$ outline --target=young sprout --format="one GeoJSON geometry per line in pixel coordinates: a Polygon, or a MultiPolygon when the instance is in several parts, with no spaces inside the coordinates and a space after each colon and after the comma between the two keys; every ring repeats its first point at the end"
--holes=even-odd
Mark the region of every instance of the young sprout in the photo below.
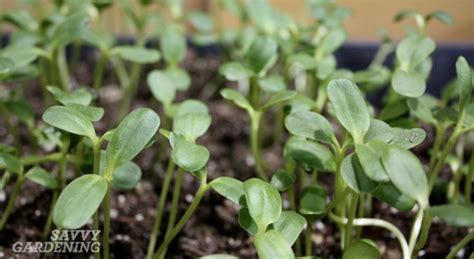
{"type": "Polygon", "coordinates": [[[245,54],[243,63],[235,62],[227,63],[222,66],[220,70],[229,81],[245,81],[250,83],[250,88],[246,98],[236,90],[230,89],[225,89],[221,91],[221,95],[243,109],[246,110],[250,118],[250,143],[253,157],[255,161],[255,166],[258,176],[262,179],[268,180],[261,157],[259,139],[261,119],[264,113],[271,108],[276,105],[289,100],[295,96],[295,92],[285,90],[285,84],[275,77],[266,77],[267,72],[275,63],[277,59],[277,46],[275,41],[269,37],[258,37],[252,43],[245,54]],[[261,89],[262,89],[272,94],[265,104],[261,104],[261,89]]]}
{"type": "Polygon", "coordinates": [[[305,221],[304,217],[293,211],[282,211],[282,201],[278,190],[270,184],[259,179],[250,179],[244,182],[228,177],[220,177],[210,182],[209,186],[218,193],[240,206],[238,221],[241,226],[253,237],[253,242],[258,254],[259,258],[294,258],[295,256],[291,247],[295,242],[305,226],[305,221]]]}
{"type": "Polygon", "coordinates": [[[45,238],[49,233],[51,228],[52,210],[58,194],[60,190],[64,172],[63,168],[67,160],[76,162],[75,158],[66,155],[63,147],[61,152],[52,154],[19,158],[9,153],[7,149],[0,152],[0,169],[5,171],[2,178],[0,189],[3,189],[10,180],[13,174],[17,177],[12,193],[0,222],[0,230],[5,227],[13,208],[17,197],[22,187],[25,180],[30,180],[44,187],[53,191],[53,197],[51,205],[51,210],[44,228],[43,235],[45,238]],[[58,171],[58,176],[54,177],[53,175],[37,165],[45,162],[55,162],[59,163],[60,167],[58,171]],[[27,167],[31,167],[25,174],[24,169],[27,167]]]}
{"type": "Polygon", "coordinates": [[[235,90],[231,89],[225,89],[221,91],[221,95],[225,98],[233,102],[234,104],[247,111],[250,119],[250,144],[253,157],[255,161],[255,166],[256,172],[260,178],[264,180],[268,180],[268,176],[265,172],[264,163],[261,157],[259,136],[260,132],[260,128],[262,116],[272,107],[276,105],[291,99],[297,94],[293,91],[281,91],[276,93],[272,96],[262,105],[258,104],[254,105],[242,95],[235,90]]]}
{"type": "MultiPolygon", "coordinates": [[[[325,192],[316,186],[309,186],[305,188],[301,195],[300,213],[308,215],[329,215],[331,219],[340,225],[341,235],[341,244],[345,254],[353,250],[353,246],[363,246],[360,241],[352,242],[352,226],[369,225],[379,226],[388,229],[394,233],[400,241],[404,258],[409,258],[414,249],[421,226],[424,211],[428,208],[428,182],[420,162],[412,153],[407,150],[424,138],[422,134],[410,137],[414,132],[393,128],[381,121],[372,119],[361,93],[357,86],[347,79],[338,79],[330,82],[328,88],[328,95],[332,114],[347,132],[350,138],[345,138],[341,145],[336,137],[331,125],[325,118],[316,113],[304,111],[289,114],[285,123],[288,130],[297,137],[290,138],[285,149],[285,153],[292,163],[300,164],[305,170],[335,171],[335,194],[334,201],[326,206],[325,201],[325,192]],[[359,200],[363,201],[361,194],[371,195],[399,209],[408,210],[412,208],[415,202],[418,203],[418,212],[409,242],[405,238],[393,225],[385,221],[367,218],[355,219],[359,200]],[[350,146],[355,150],[352,154],[345,154],[350,146]],[[324,146],[318,143],[328,143],[333,153],[324,146]],[[350,202],[344,203],[346,196],[351,196],[350,202]],[[319,205],[306,202],[320,200],[319,205]],[[348,205],[349,209],[347,216],[345,209],[348,205]]],[[[283,178],[292,179],[284,185],[289,191],[290,203],[295,204],[293,186],[295,177],[281,175],[274,175],[274,183],[281,183],[283,178]]]]}
{"type": "Polygon", "coordinates": [[[396,50],[396,55],[397,67],[393,74],[391,83],[394,91],[403,96],[414,98],[420,97],[426,91],[426,79],[429,75],[429,71],[431,70],[432,62],[430,58],[431,53],[435,50],[435,44],[433,40],[426,35],[426,28],[429,21],[434,18],[446,23],[452,23],[452,18],[447,14],[443,12],[437,12],[431,13],[424,17],[416,11],[402,11],[395,17],[395,21],[400,21],[408,17],[412,17],[416,20],[419,31],[413,33],[409,35],[403,40],[399,44],[396,50]]]}
{"type": "MultiPolygon", "coordinates": [[[[156,257],[163,257],[166,253],[167,245],[162,244],[155,254],[155,248],[160,229],[169,187],[174,171],[175,165],[179,166],[173,191],[169,220],[166,231],[164,235],[165,242],[171,242],[182,226],[179,228],[175,225],[178,211],[178,205],[184,173],[189,172],[200,179],[200,188],[196,196],[195,201],[199,195],[203,195],[207,187],[205,166],[209,158],[209,152],[205,147],[195,144],[196,140],[206,132],[211,123],[211,118],[205,105],[197,101],[189,100],[179,104],[175,105],[173,111],[173,132],[168,132],[162,129],[162,133],[168,138],[173,150],[168,165],[159,201],[156,208],[156,216],[152,234],[148,247],[147,258],[153,258],[154,252],[156,257]]],[[[183,218],[178,224],[185,224],[192,213],[190,214],[187,219],[183,218]]],[[[194,205],[198,205],[199,201],[194,205]]]]}
{"type": "Polygon", "coordinates": [[[110,200],[111,190],[114,185],[114,178],[118,177],[115,185],[124,188],[134,184],[128,181],[136,182],[137,167],[129,162],[137,156],[155,134],[159,126],[160,121],[158,115],[149,109],[141,108],[134,111],[124,118],[114,131],[101,137],[97,136],[94,129],[93,122],[100,120],[104,111],[76,104],[76,106],[56,106],[48,108],[43,115],[43,119],[49,124],[69,133],[85,137],[92,143],[94,156],[93,173],[80,176],[67,185],[61,193],[55,205],[53,216],[54,224],[63,229],[76,229],[84,226],[94,214],[94,228],[99,229],[97,209],[103,203],[104,209],[103,258],[109,258],[110,212],[110,200]],[[101,146],[106,137],[111,139],[105,152],[105,165],[102,173],[100,172],[101,146]]]}

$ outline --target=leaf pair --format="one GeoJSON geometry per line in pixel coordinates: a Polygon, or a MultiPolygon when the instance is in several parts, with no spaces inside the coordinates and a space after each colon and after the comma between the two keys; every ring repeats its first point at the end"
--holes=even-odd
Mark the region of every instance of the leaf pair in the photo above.
{"type": "Polygon", "coordinates": [[[425,76],[419,69],[423,62],[427,61],[432,52],[435,50],[435,43],[427,36],[415,34],[417,35],[412,35],[403,40],[398,46],[396,52],[398,67],[393,74],[391,83],[394,90],[400,95],[415,98],[422,96],[425,92],[426,88],[425,76]]]}
{"type": "Polygon", "coordinates": [[[239,222],[241,226],[254,236],[254,243],[260,258],[288,258],[294,257],[291,247],[303,229],[306,223],[305,218],[295,212],[289,211],[282,211],[282,204],[280,195],[276,189],[270,184],[258,179],[250,179],[243,183],[235,179],[225,177],[221,177],[212,181],[210,185],[215,191],[234,202],[242,206],[239,215],[239,222]]]}
{"type": "Polygon", "coordinates": [[[428,206],[428,198],[429,194],[428,187],[427,178],[420,162],[411,152],[398,146],[390,145],[380,142],[371,142],[366,145],[356,145],[356,153],[352,154],[345,158],[341,166],[342,177],[346,183],[353,191],[358,192],[373,193],[377,197],[377,192],[380,192],[382,200],[388,202],[390,205],[395,206],[400,193],[408,197],[409,199],[416,200],[423,208],[428,206]],[[388,185],[392,185],[395,188],[377,191],[381,188],[385,188],[388,185]]]}
{"type": "Polygon", "coordinates": [[[191,81],[189,74],[185,71],[179,68],[170,68],[163,71],[158,70],[154,70],[149,73],[147,77],[147,82],[154,97],[161,102],[166,106],[169,106],[174,100],[176,96],[176,91],[183,91],[189,88],[191,81]]]}
{"type": "Polygon", "coordinates": [[[224,75],[228,81],[238,81],[257,76],[262,78],[267,72],[276,62],[278,45],[272,38],[262,36],[255,38],[247,51],[246,50],[243,63],[235,62],[226,63],[220,68],[220,73],[224,75]]]}
{"type": "Polygon", "coordinates": [[[251,114],[256,111],[260,111],[264,112],[266,111],[275,105],[289,100],[296,96],[296,92],[292,91],[281,91],[277,92],[270,97],[262,106],[257,109],[256,107],[252,107],[251,103],[241,94],[237,91],[233,89],[227,88],[220,91],[223,98],[232,101],[236,105],[251,114]]]}
{"type": "MultiPolygon", "coordinates": [[[[65,229],[75,229],[83,226],[95,212],[101,203],[107,191],[109,185],[116,175],[115,185],[121,188],[129,188],[136,179],[138,170],[134,164],[129,163],[148,144],[150,140],[156,133],[160,124],[160,120],[157,114],[151,110],[146,108],[139,108],[126,116],[114,131],[107,148],[105,155],[106,162],[105,163],[103,176],[99,175],[87,174],[80,177],[68,184],[59,197],[54,209],[53,218],[56,225],[65,229]]],[[[58,107],[48,113],[48,120],[55,123],[55,115],[64,113],[57,113],[58,107]]],[[[60,126],[70,129],[66,124],[60,124],[60,126]]],[[[62,122],[69,122],[63,118],[62,122]]],[[[81,117],[76,114],[74,118],[81,117]]]]}
{"type": "Polygon", "coordinates": [[[211,117],[208,113],[207,107],[202,103],[198,101],[186,101],[176,107],[174,112],[173,127],[173,131],[169,137],[170,142],[173,148],[172,155],[173,161],[182,168],[189,172],[193,173],[202,169],[206,165],[209,158],[209,151],[203,146],[195,144],[196,139],[204,134],[208,129],[211,123],[211,117]]]}

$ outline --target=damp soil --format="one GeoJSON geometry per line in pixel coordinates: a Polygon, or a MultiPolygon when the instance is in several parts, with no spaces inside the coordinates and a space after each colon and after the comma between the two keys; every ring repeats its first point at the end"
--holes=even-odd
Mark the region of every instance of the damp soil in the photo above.
{"type": "MultiPolygon", "coordinates": [[[[249,152],[248,143],[249,131],[246,113],[224,101],[218,94],[218,90],[230,84],[218,79],[219,58],[215,53],[203,54],[195,50],[190,50],[184,63],[185,68],[192,74],[192,85],[188,91],[179,95],[178,101],[190,98],[202,100],[208,105],[213,121],[208,133],[198,141],[210,150],[210,160],[208,166],[208,180],[221,176],[228,176],[243,180],[254,177],[253,162],[249,152]]],[[[155,208],[165,172],[168,154],[158,155],[160,143],[167,143],[162,139],[158,139],[158,143],[141,154],[136,160],[143,170],[143,180],[131,191],[113,191],[112,196],[111,227],[111,258],[144,258],[153,223],[156,213],[155,208]]],[[[241,258],[257,258],[250,236],[237,224],[238,207],[215,193],[209,191],[188,223],[171,244],[166,258],[194,258],[206,255],[220,253],[232,254],[241,258]]],[[[22,188],[6,228],[0,232],[0,258],[86,258],[91,256],[86,254],[71,254],[55,255],[14,253],[12,247],[15,242],[39,241],[43,240],[42,233],[49,209],[52,193],[30,182],[26,182],[22,188]]],[[[431,228],[429,238],[420,258],[444,258],[451,246],[459,241],[467,233],[467,229],[449,227],[436,220],[431,228]]],[[[338,228],[326,218],[312,227],[313,254],[325,258],[341,258],[338,228]]],[[[116,114],[120,93],[116,78],[109,68],[106,73],[102,90],[96,101],[106,112],[103,120],[96,125],[100,134],[112,126],[116,114]]],[[[374,240],[383,253],[383,258],[392,259],[402,258],[397,240],[388,232],[379,228],[365,227],[362,236],[374,240]]],[[[409,232],[415,215],[410,212],[401,212],[375,200],[373,207],[373,217],[382,218],[399,227],[406,236],[409,232]]],[[[91,84],[97,53],[89,51],[73,69],[72,77],[74,87],[91,84]]],[[[41,123],[41,114],[44,110],[39,83],[34,80],[25,84],[8,84],[8,88],[20,89],[37,114],[37,124],[41,123]]],[[[198,186],[197,180],[188,173],[184,179],[179,208],[181,214],[189,205],[198,186]]],[[[264,147],[264,157],[267,165],[272,172],[282,165],[282,146],[271,144],[264,147]]],[[[151,95],[142,76],[138,96],[133,106],[147,106],[161,112],[158,104],[151,95]]],[[[13,180],[0,195],[0,215],[4,210],[13,187],[13,180]]],[[[433,139],[431,129],[427,128],[428,132],[428,140],[422,146],[415,149],[422,159],[426,158],[427,150],[433,139]]],[[[332,193],[333,176],[329,174],[320,174],[319,183],[332,193]]],[[[31,150],[25,129],[19,128],[25,154],[31,150]]],[[[6,145],[12,141],[6,133],[3,121],[0,121],[0,137],[6,145]]],[[[432,200],[432,204],[440,204],[444,201],[442,196],[432,200]]],[[[272,129],[267,125],[265,134],[271,139],[272,129]]],[[[166,228],[167,216],[165,212],[162,227],[166,228]]],[[[148,71],[157,67],[145,67],[143,75],[148,71]]],[[[74,176],[71,167],[69,172],[70,179],[74,176]]],[[[446,169],[442,175],[449,177],[449,173],[446,169]]],[[[91,228],[90,224],[84,228],[91,228]]],[[[466,252],[466,259],[470,253],[466,252]]]]}

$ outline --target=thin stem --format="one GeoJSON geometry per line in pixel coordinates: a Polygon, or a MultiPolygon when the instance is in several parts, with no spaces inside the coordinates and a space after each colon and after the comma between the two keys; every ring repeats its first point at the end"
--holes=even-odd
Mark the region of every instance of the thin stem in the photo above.
{"type": "Polygon", "coordinates": [[[438,161],[436,162],[434,167],[429,169],[428,178],[429,190],[431,194],[431,192],[434,186],[436,180],[442,168],[445,163],[446,159],[450,153],[460,134],[462,130],[462,126],[465,114],[465,110],[462,110],[459,116],[458,121],[455,128],[453,132],[449,138],[438,161]]]}
{"type": "Polygon", "coordinates": [[[314,111],[317,113],[321,113],[323,110],[326,104],[327,100],[327,86],[325,86],[321,85],[318,89],[317,95],[315,103],[315,107],[314,105],[313,110],[314,111]]]}
{"type": "MultiPolygon", "coordinates": [[[[127,113],[136,94],[138,89],[140,77],[142,69],[142,65],[138,63],[134,63],[131,68],[131,70],[129,79],[129,83],[125,89],[124,87],[124,95],[121,102],[119,110],[119,119],[124,118],[127,113]]],[[[135,46],[142,47],[145,43],[143,31],[140,29],[138,32],[137,40],[135,46]]]]}
{"type": "Polygon", "coordinates": [[[5,171],[0,182],[0,191],[4,189],[7,185],[9,182],[12,175],[13,174],[9,171],[5,171]]]}
{"type": "Polygon", "coordinates": [[[98,92],[100,89],[101,88],[104,76],[105,67],[106,67],[108,60],[108,55],[104,54],[106,53],[101,53],[101,55],[95,68],[94,76],[94,80],[93,87],[96,92],[98,92]]]}
{"type": "MultiPolygon", "coordinates": [[[[25,157],[20,159],[21,163],[25,166],[34,165],[40,164],[48,162],[55,162],[60,161],[63,155],[59,152],[53,154],[38,156],[33,156],[25,157]]],[[[79,157],[72,155],[66,155],[66,158],[68,162],[79,164],[83,162],[79,157]]],[[[0,169],[5,169],[5,166],[1,165],[0,164],[0,169]]]]}
{"type": "Polygon", "coordinates": [[[53,50],[51,53],[51,56],[49,60],[48,59],[48,63],[49,81],[50,79],[49,83],[55,86],[59,86],[60,83],[58,77],[58,67],[57,62],[54,61],[57,59],[57,50],[53,50]]]}
{"type": "Polygon", "coordinates": [[[249,85],[250,83],[250,89],[248,98],[253,108],[257,110],[259,108],[260,102],[259,98],[260,94],[260,89],[258,85],[257,80],[256,78],[252,77],[250,80],[249,85]]]}
{"type": "Polygon", "coordinates": [[[163,256],[166,249],[171,242],[181,230],[184,226],[189,220],[198,206],[204,195],[208,189],[208,186],[206,182],[206,176],[204,175],[201,179],[200,186],[195,196],[193,201],[188,208],[183,216],[172,230],[169,235],[166,236],[165,239],[158,249],[157,253],[155,253],[154,258],[159,258],[163,256]]]}
{"type": "MultiPolygon", "coordinates": [[[[340,197],[343,193],[346,188],[345,185],[344,181],[342,180],[341,171],[341,165],[344,158],[345,150],[342,148],[336,148],[336,161],[335,184],[335,199],[340,201],[340,197]]],[[[345,217],[345,204],[340,202],[339,202],[335,204],[335,211],[337,215],[341,217],[345,217]]],[[[341,241],[345,241],[345,234],[346,236],[345,229],[340,225],[339,224],[339,229],[341,236],[341,241]]],[[[344,247],[343,242],[341,242],[341,249],[345,248],[344,247]]]]}
{"type": "Polygon", "coordinates": [[[346,233],[344,243],[344,247],[348,247],[351,243],[351,239],[352,231],[353,221],[356,215],[357,210],[357,206],[359,199],[359,194],[355,193],[352,193],[352,198],[348,216],[348,221],[346,225],[346,229],[345,231],[346,233]]]}
{"type": "Polygon", "coordinates": [[[81,47],[81,43],[79,40],[75,40],[72,45],[72,52],[71,59],[69,63],[69,67],[70,71],[74,71],[76,67],[79,60],[81,47]]]}
{"type": "Polygon", "coordinates": [[[453,179],[451,183],[453,188],[449,189],[447,194],[448,200],[449,200],[453,203],[459,203],[460,193],[460,189],[461,179],[463,174],[462,167],[460,167],[455,171],[453,173],[453,179]]]}
{"type": "Polygon", "coordinates": [[[14,206],[16,199],[17,195],[18,195],[22,185],[24,181],[24,179],[23,175],[20,175],[15,184],[13,191],[9,200],[6,208],[4,212],[3,213],[0,223],[0,230],[2,230],[5,226],[9,217],[10,214],[14,206]]]}
{"type": "Polygon", "coordinates": [[[48,60],[43,57],[42,56],[39,60],[38,64],[40,75],[39,73],[40,78],[42,93],[44,102],[48,108],[50,106],[52,101],[49,93],[47,89],[48,83],[50,79],[48,77],[48,70],[47,68],[48,64],[48,60]]]}
{"type": "Polygon", "coordinates": [[[22,146],[21,148],[21,143],[17,128],[12,122],[11,119],[10,114],[3,100],[0,100],[0,112],[2,117],[3,117],[9,134],[11,134],[13,138],[14,144],[16,148],[17,153],[20,154],[21,152],[22,146]]]}
{"type": "Polygon", "coordinates": [[[394,48],[394,44],[390,43],[383,43],[378,50],[375,55],[374,58],[369,66],[369,67],[373,67],[382,66],[388,55],[392,52],[394,48]]]}
{"type": "Polygon", "coordinates": [[[326,211],[328,212],[332,210],[335,207],[342,201],[352,192],[349,188],[345,188],[343,192],[339,195],[338,194],[336,198],[326,206],[326,211]]]}
{"type": "Polygon", "coordinates": [[[151,259],[155,250],[157,238],[158,237],[164,211],[166,201],[171,180],[174,172],[175,165],[172,159],[169,159],[168,164],[167,170],[165,176],[161,191],[159,201],[156,208],[156,216],[151,236],[148,247],[147,254],[146,258],[151,259]]]}
{"type": "Polygon", "coordinates": [[[418,236],[422,227],[424,213],[423,209],[419,208],[418,207],[418,211],[414,221],[410,236],[409,243],[409,250],[410,252],[414,251],[415,247],[417,242],[418,236]]]}
{"type": "Polygon", "coordinates": [[[433,168],[440,152],[441,145],[443,141],[445,133],[446,128],[442,125],[436,125],[436,134],[432,151],[431,150],[431,155],[429,163],[429,168],[433,168]]]}
{"type": "MultiPolygon", "coordinates": [[[[288,198],[290,203],[290,207],[292,211],[297,211],[297,207],[295,193],[295,185],[293,184],[289,187],[288,192],[288,198]]],[[[294,245],[296,255],[299,256],[302,254],[301,249],[302,251],[301,244],[301,240],[299,239],[297,239],[294,245]]],[[[295,164],[289,163],[287,163],[286,166],[286,170],[292,174],[294,175],[295,173],[295,164]]]]}
{"type": "Polygon", "coordinates": [[[274,136],[274,144],[280,144],[280,143],[282,139],[282,134],[284,130],[284,119],[285,115],[283,107],[283,105],[277,105],[274,110],[275,114],[274,136]]]}
{"type": "Polygon", "coordinates": [[[429,232],[431,227],[432,217],[431,213],[427,209],[423,218],[423,221],[420,234],[419,239],[412,252],[412,259],[416,259],[419,252],[425,245],[428,239],[429,232]]]}
{"type": "Polygon", "coordinates": [[[474,240],[474,231],[472,232],[471,232],[458,243],[452,248],[450,252],[447,256],[446,258],[449,259],[451,259],[455,257],[460,250],[464,247],[472,240],[474,240]]]}
{"type": "MultiPolygon", "coordinates": [[[[381,219],[369,218],[358,218],[353,220],[353,226],[374,226],[384,228],[390,231],[395,235],[399,242],[402,250],[403,259],[409,259],[410,255],[409,248],[406,240],[401,231],[395,226],[389,222],[381,219]]],[[[337,223],[344,225],[348,223],[348,221],[346,218],[340,217],[330,212],[329,215],[330,218],[337,223]]]]}
{"type": "Polygon", "coordinates": [[[104,223],[103,230],[104,228],[103,235],[103,242],[102,246],[103,252],[103,258],[105,259],[109,259],[110,254],[109,249],[110,226],[110,209],[111,189],[111,183],[109,182],[106,184],[108,185],[106,194],[103,203],[103,208],[104,220],[103,225],[104,223]]]}
{"type": "Polygon", "coordinates": [[[70,90],[70,80],[67,62],[66,59],[65,50],[66,49],[62,48],[58,50],[56,58],[58,72],[60,81],[60,84],[63,90],[68,91],[70,90]]]}
{"type": "MultiPolygon", "coordinates": [[[[93,144],[93,172],[96,176],[100,174],[100,165],[101,145],[101,141],[99,140],[95,140],[93,144]]],[[[94,213],[93,218],[93,228],[94,230],[98,230],[100,229],[99,218],[99,210],[98,210],[94,213]]],[[[94,256],[96,259],[100,259],[100,251],[94,252],[94,256]]]]}
{"type": "Polygon", "coordinates": [[[130,83],[127,88],[124,89],[122,100],[119,110],[119,119],[123,118],[128,112],[132,103],[133,99],[136,95],[138,88],[139,83],[139,79],[141,72],[141,65],[139,64],[133,64],[131,69],[130,78],[130,83]]]}
{"type": "MultiPolygon", "coordinates": [[[[357,213],[357,217],[360,218],[361,218],[365,217],[366,209],[366,199],[371,199],[370,194],[360,194],[359,197],[359,208],[357,213]]],[[[356,230],[356,239],[358,239],[361,237],[362,233],[362,227],[358,227],[356,230]]]]}
{"type": "Polygon", "coordinates": [[[170,215],[166,231],[165,237],[169,236],[170,235],[175,224],[176,219],[178,211],[178,208],[181,190],[182,183],[184,176],[184,170],[180,168],[178,171],[175,182],[172,199],[170,211],[170,215]]]}
{"type": "Polygon", "coordinates": [[[268,178],[264,171],[263,162],[261,156],[260,150],[259,133],[259,128],[261,120],[262,114],[259,112],[255,112],[251,114],[250,113],[251,127],[250,142],[252,155],[255,161],[255,169],[258,176],[263,180],[268,182],[268,178]]]}
{"type": "Polygon", "coordinates": [[[43,239],[46,240],[51,231],[52,225],[52,218],[55,205],[59,194],[59,190],[55,189],[57,190],[54,190],[51,203],[50,208],[46,222],[43,232],[43,239]]]}
{"type": "Polygon", "coordinates": [[[32,165],[39,164],[47,162],[52,162],[61,160],[62,154],[61,152],[57,152],[52,154],[40,156],[33,156],[25,157],[21,158],[21,163],[24,165],[32,165]]]}
{"type": "Polygon", "coordinates": [[[471,205],[471,201],[472,185],[472,179],[474,175],[474,152],[472,152],[471,157],[469,162],[469,166],[468,171],[466,175],[464,190],[464,196],[465,204],[469,206],[471,205]]]}
{"type": "Polygon", "coordinates": [[[125,66],[122,60],[116,57],[112,57],[111,61],[115,71],[120,83],[120,85],[122,89],[123,90],[129,87],[130,83],[130,79],[125,67],[125,66]]]}
{"type": "Polygon", "coordinates": [[[305,244],[306,256],[311,256],[312,252],[312,238],[311,240],[312,232],[312,225],[310,221],[308,219],[307,222],[307,226],[305,232],[305,244]]]}

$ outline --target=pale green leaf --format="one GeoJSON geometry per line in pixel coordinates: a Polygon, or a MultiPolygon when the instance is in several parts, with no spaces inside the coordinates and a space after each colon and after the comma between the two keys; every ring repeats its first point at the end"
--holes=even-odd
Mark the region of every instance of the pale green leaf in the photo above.
{"type": "Polygon", "coordinates": [[[279,232],[275,230],[271,230],[264,233],[258,233],[255,235],[254,242],[258,255],[259,259],[265,259],[286,258],[294,258],[294,254],[292,250],[291,246],[279,232]]]}
{"type": "Polygon", "coordinates": [[[332,80],[329,84],[328,89],[328,96],[331,103],[334,108],[335,113],[338,120],[342,125],[352,136],[356,142],[362,142],[366,133],[370,126],[370,115],[363,97],[358,87],[350,81],[346,79],[340,79],[336,80],[332,80]]]}
{"type": "Polygon", "coordinates": [[[60,195],[55,205],[53,213],[53,221],[59,228],[66,229],[77,229],[85,225],[99,207],[107,191],[107,180],[101,176],[91,174],[87,174],[76,179],[66,186],[60,195]]]}
{"type": "Polygon", "coordinates": [[[246,203],[250,214],[252,218],[256,223],[258,227],[258,232],[265,232],[268,226],[278,220],[281,214],[282,208],[282,203],[280,195],[276,188],[275,188],[270,184],[263,181],[259,179],[254,178],[244,182],[244,189],[246,196],[246,203]]]}

